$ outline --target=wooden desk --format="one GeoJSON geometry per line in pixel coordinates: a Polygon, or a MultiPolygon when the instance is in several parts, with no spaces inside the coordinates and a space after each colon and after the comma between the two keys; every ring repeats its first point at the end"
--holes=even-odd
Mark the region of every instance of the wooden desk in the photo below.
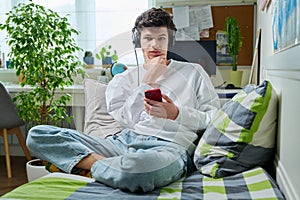
{"type": "MultiPolygon", "coordinates": [[[[56,98],[63,94],[69,93],[72,97],[71,101],[67,102],[67,106],[68,106],[72,107],[72,111],[74,116],[74,122],[77,130],[79,131],[83,131],[84,123],[84,113],[85,101],[84,90],[83,85],[72,85],[74,86],[65,87],[64,91],[58,90],[55,94],[56,98]]],[[[17,93],[23,91],[27,91],[31,90],[31,86],[27,86],[21,87],[20,85],[16,84],[7,84],[5,86],[12,95],[12,96],[17,93]]]]}

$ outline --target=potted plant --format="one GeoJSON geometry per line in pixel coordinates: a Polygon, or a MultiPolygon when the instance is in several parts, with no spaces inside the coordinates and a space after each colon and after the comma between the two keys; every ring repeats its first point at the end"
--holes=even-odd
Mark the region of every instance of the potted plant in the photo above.
{"type": "Polygon", "coordinates": [[[97,55],[96,53],[96,57],[98,60],[102,60],[102,67],[105,68],[109,68],[112,64],[112,63],[117,61],[118,59],[117,51],[112,49],[112,45],[109,45],[102,47],[100,52],[97,55]]]}
{"type": "Polygon", "coordinates": [[[94,66],[94,59],[93,55],[91,51],[85,51],[83,60],[86,65],[88,65],[85,67],[89,68],[93,68],[94,66]]]}
{"type": "MultiPolygon", "coordinates": [[[[238,53],[241,48],[243,43],[243,39],[241,35],[240,27],[239,27],[237,19],[231,16],[228,16],[225,20],[225,27],[227,42],[227,49],[229,54],[232,58],[232,69],[233,73],[230,73],[230,75],[234,74],[238,74],[237,77],[238,76],[240,80],[230,80],[234,85],[239,87],[241,85],[242,71],[238,71],[237,73],[237,65],[238,53]]],[[[237,76],[236,75],[234,75],[232,76],[237,76]]]]}
{"type": "Polygon", "coordinates": [[[31,91],[18,93],[14,98],[18,108],[20,117],[31,125],[42,124],[57,124],[63,120],[70,122],[71,117],[67,114],[66,105],[71,98],[70,94],[65,94],[55,98],[55,91],[60,90],[64,90],[65,87],[73,84],[73,80],[72,76],[79,74],[84,74],[83,70],[79,67],[83,64],[74,53],[82,50],[75,43],[73,36],[78,34],[78,31],[72,28],[66,17],[61,17],[55,12],[30,1],[28,4],[21,3],[14,7],[7,15],[6,21],[0,25],[0,29],[6,31],[8,35],[7,42],[11,49],[8,55],[12,59],[10,64],[16,71],[17,76],[22,75],[23,82],[19,82],[22,87],[28,85],[32,87],[31,91]]]}

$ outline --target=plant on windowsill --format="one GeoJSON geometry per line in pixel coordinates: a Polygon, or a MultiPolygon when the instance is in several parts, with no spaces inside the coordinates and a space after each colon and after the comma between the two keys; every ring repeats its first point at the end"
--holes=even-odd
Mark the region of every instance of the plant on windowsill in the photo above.
{"type": "Polygon", "coordinates": [[[225,20],[225,27],[227,42],[227,46],[229,55],[232,57],[232,72],[230,72],[229,76],[229,82],[233,83],[235,86],[239,87],[241,86],[242,72],[243,71],[237,71],[237,65],[238,53],[242,46],[243,42],[243,38],[241,35],[240,27],[239,27],[237,19],[231,16],[228,16],[225,20]],[[237,79],[233,78],[237,76],[237,79]]]}
{"type": "Polygon", "coordinates": [[[117,51],[112,49],[112,45],[108,45],[101,48],[100,52],[95,55],[98,60],[102,60],[102,66],[103,68],[107,68],[111,67],[112,63],[116,62],[118,59],[117,51]]]}
{"type": "Polygon", "coordinates": [[[8,35],[7,42],[11,49],[9,56],[11,59],[11,65],[16,71],[17,76],[22,75],[23,82],[19,82],[22,87],[28,85],[32,87],[31,91],[18,93],[14,98],[18,108],[20,117],[31,125],[42,124],[57,124],[64,120],[70,123],[71,117],[67,114],[66,103],[71,100],[71,94],[64,94],[55,98],[55,91],[63,90],[67,86],[71,86],[74,82],[73,77],[79,74],[84,75],[84,70],[78,66],[84,65],[74,53],[83,50],[76,45],[73,35],[78,35],[78,31],[72,28],[66,17],[60,17],[57,13],[42,6],[35,4],[30,0],[29,4],[21,3],[14,7],[7,15],[6,21],[0,25],[0,29],[6,31],[8,35]]]}
{"type": "Polygon", "coordinates": [[[91,51],[85,51],[84,55],[83,60],[86,65],[85,67],[88,68],[92,68],[96,67],[94,65],[94,59],[93,55],[91,51]]]}

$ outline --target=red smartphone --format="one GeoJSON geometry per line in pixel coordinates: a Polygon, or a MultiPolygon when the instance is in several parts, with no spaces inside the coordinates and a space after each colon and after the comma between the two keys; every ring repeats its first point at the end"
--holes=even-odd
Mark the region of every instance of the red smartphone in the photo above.
{"type": "Polygon", "coordinates": [[[145,97],[149,99],[157,101],[162,102],[162,98],[161,91],[159,88],[153,88],[155,89],[150,89],[145,91],[145,97]]]}

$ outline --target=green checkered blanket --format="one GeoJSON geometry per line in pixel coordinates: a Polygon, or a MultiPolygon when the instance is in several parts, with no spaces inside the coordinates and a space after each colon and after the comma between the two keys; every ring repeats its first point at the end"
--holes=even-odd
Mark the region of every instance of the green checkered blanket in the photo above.
{"type": "Polygon", "coordinates": [[[252,199],[266,199],[273,200],[278,199],[282,200],[284,198],[276,184],[266,171],[259,167],[252,169],[235,175],[217,179],[208,177],[201,174],[199,172],[195,172],[189,176],[182,179],[165,187],[157,189],[149,193],[131,193],[117,189],[110,188],[98,182],[88,182],[61,177],[55,177],[53,176],[41,178],[29,183],[23,185],[1,197],[0,199],[56,199],[56,200],[63,199],[102,199],[142,200],[145,199],[149,200],[154,199],[164,200],[171,199],[191,200],[196,199],[218,200],[225,199],[243,199],[247,200],[252,199]]]}

